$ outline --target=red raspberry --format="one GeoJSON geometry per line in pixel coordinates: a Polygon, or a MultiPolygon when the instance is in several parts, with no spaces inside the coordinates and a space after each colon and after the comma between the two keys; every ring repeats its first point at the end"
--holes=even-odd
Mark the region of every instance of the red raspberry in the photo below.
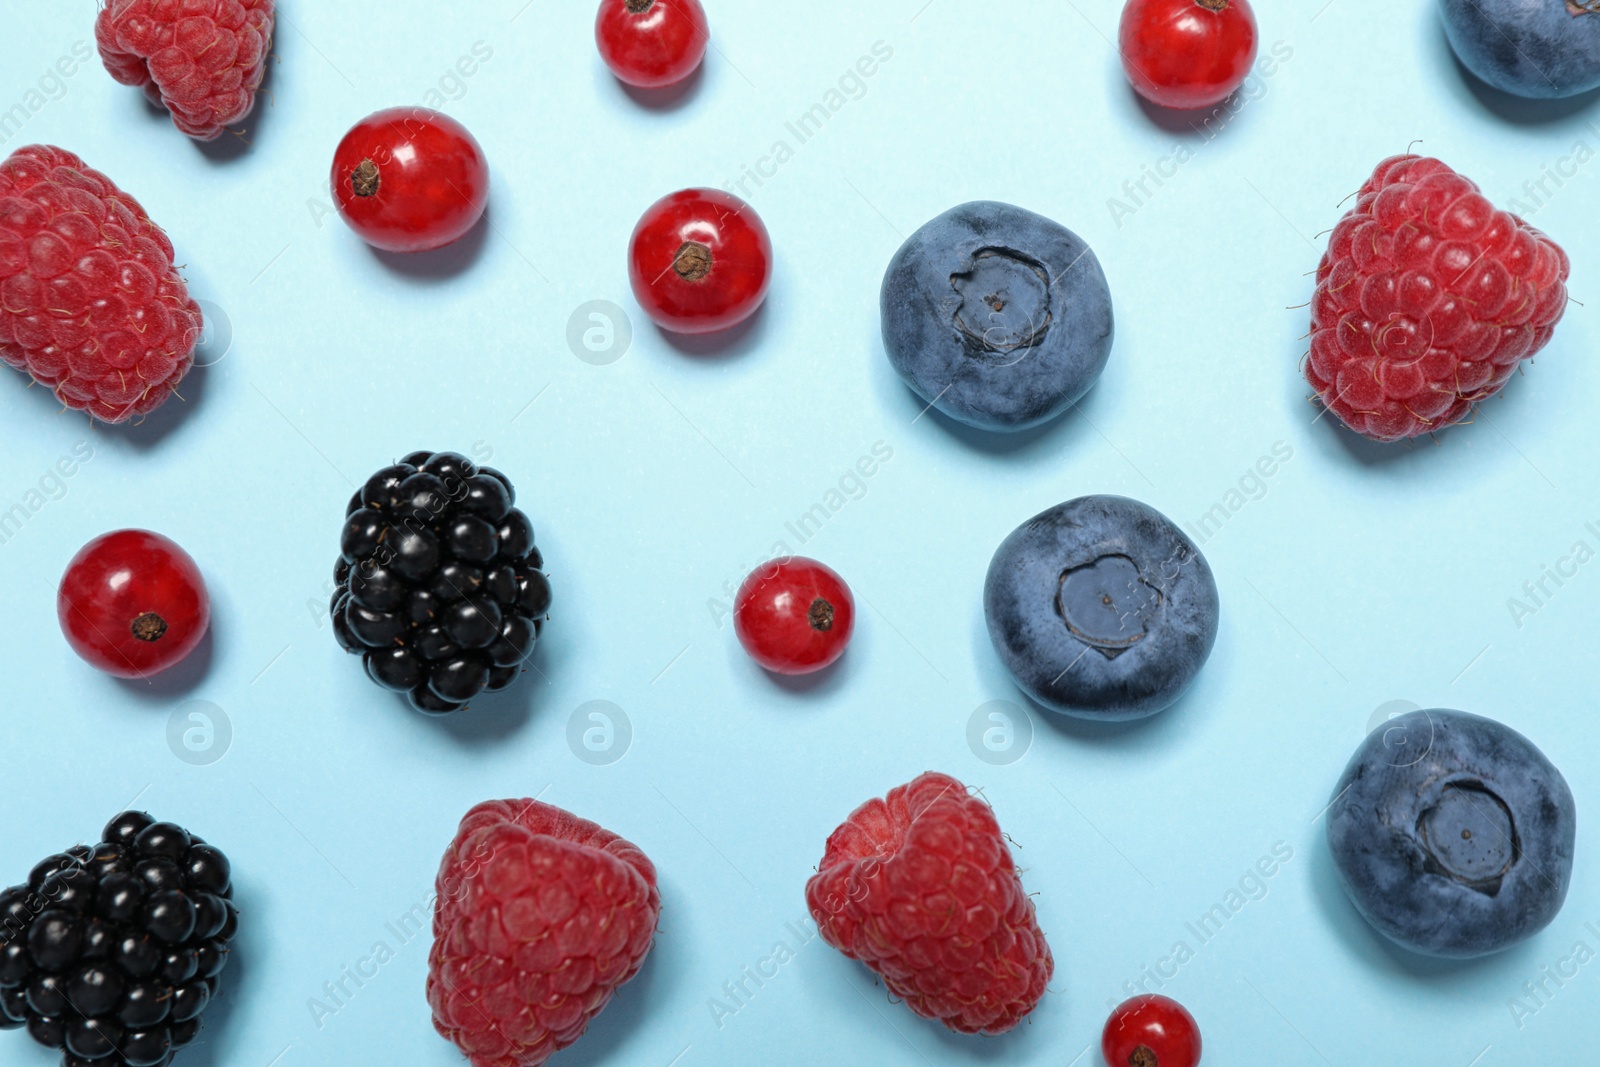
{"type": "Polygon", "coordinates": [[[104,65],[118,83],[142,88],[151,102],[169,110],[177,127],[192,138],[208,141],[218,138],[226,126],[241,120],[250,113],[263,77],[274,24],[275,0],[111,0],[99,11],[94,32],[104,65]]]}
{"type": "Polygon", "coordinates": [[[930,772],[860,806],[830,837],[818,872],[806,885],[807,904],[825,941],[880,974],[891,992],[922,1017],[936,1019],[957,1032],[997,1034],[1010,1030],[1037,1006],[1053,973],[1053,958],[990,807],[951,776],[930,772]]]}
{"type": "Polygon", "coordinates": [[[51,146],[27,146],[0,164],[0,359],[51,388],[62,403],[112,424],[149,412],[165,401],[191,366],[193,350],[202,333],[202,316],[174,265],[173,245],[135,200],[72,153],[51,146]]]}
{"type": "Polygon", "coordinates": [[[1495,209],[1474,184],[1439,160],[1404,154],[1383,161],[1359,192],[1358,204],[1339,222],[1318,268],[1309,358],[1303,372],[1324,405],[1355,431],[1380,442],[1407,439],[1463,421],[1477,402],[1497,394],[1520,363],[1544,347],[1566,308],[1569,261],[1560,247],[1516,216],[1495,209]]]}
{"type": "Polygon", "coordinates": [[[531,799],[480,803],[465,816],[439,870],[427,993],[437,1031],[456,1044],[476,1067],[536,1067],[577,1040],[619,987],[636,975],[651,946],[659,918],[660,901],[653,864],[637,847],[587,820],[531,799]]]}

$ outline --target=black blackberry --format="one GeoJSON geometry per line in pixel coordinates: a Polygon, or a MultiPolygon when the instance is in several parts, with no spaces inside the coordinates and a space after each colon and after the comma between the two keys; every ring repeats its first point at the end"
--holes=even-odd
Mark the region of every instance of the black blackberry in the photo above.
{"type": "Polygon", "coordinates": [[[368,676],[381,687],[406,694],[413,707],[430,714],[454,713],[482,691],[499,691],[511,685],[532,653],[552,599],[528,517],[514,506],[516,493],[506,476],[455,453],[416,452],[374,474],[348,505],[330,610],[336,639],[346,651],[362,656],[368,676]]]}
{"type": "Polygon", "coordinates": [[[239,920],[231,898],[230,864],[222,852],[174,824],[157,822],[145,813],[127,812],[109,822],[98,845],[76,847],[36,864],[26,882],[0,892],[0,1029],[25,1028],[41,1044],[62,1050],[62,1067],[164,1067],[199,1034],[202,1013],[215,994],[239,920]]]}

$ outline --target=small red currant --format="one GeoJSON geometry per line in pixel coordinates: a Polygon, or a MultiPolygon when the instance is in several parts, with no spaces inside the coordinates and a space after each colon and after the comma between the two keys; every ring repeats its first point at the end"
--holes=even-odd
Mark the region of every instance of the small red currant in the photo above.
{"type": "Polygon", "coordinates": [[[630,280],[636,298],[647,315],[661,328],[683,334],[707,334],[730,328],[754,314],[764,299],[771,279],[773,251],[768,231],[752,207],[736,196],[714,189],[691,189],[668,195],[651,206],[637,225],[630,243],[630,280]]]}
{"type": "Polygon", "coordinates": [[[1247,79],[1258,48],[1256,21],[1248,0],[1129,0],[1121,16],[1119,46],[1128,80],[1142,97],[1159,106],[1176,109],[1195,109],[1213,106],[1228,98],[1247,79]]]}
{"type": "Polygon", "coordinates": [[[1160,995],[1140,995],[1125,1001],[1112,1012],[1106,1024],[1102,1039],[1102,1052],[1108,1067],[1196,1067],[1201,1057],[1201,1038],[1197,1023],[1191,1014],[1178,1002],[1160,995]]]}
{"type": "Polygon", "coordinates": [[[842,578],[828,566],[804,557],[781,557],[753,571],[741,586],[734,601],[735,634],[748,654],[767,670],[782,674],[805,674],[819,670],[836,661],[843,654],[854,629],[854,599],[842,578]]]}
{"type": "Polygon", "coordinates": [[[617,78],[628,85],[648,89],[664,88],[687,78],[701,64],[709,41],[708,21],[699,0],[601,0],[595,26],[596,40],[603,60],[617,78]]]}
{"type": "Polygon", "coordinates": [[[58,620],[69,644],[79,656],[95,668],[121,678],[143,678],[173,666],[193,651],[209,628],[210,610],[206,588],[195,562],[181,547],[163,536],[142,530],[122,530],[103,535],[83,547],[72,559],[58,589],[58,620]]]}
{"type": "Polygon", "coordinates": [[[486,209],[489,191],[489,171],[481,146],[461,124],[442,114],[419,106],[382,110],[361,121],[348,132],[336,149],[331,176],[334,197],[343,218],[366,243],[385,251],[409,253],[433,250],[452,243],[472,229],[486,209]]]}

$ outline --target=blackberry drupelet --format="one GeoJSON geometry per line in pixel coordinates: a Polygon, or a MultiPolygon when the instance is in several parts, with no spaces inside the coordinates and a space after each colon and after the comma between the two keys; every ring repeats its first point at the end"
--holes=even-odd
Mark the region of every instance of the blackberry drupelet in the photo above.
{"type": "Polygon", "coordinates": [[[61,1067],[164,1067],[199,1034],[202,1014],[216,992],[239,921],[231,899],[231,867],[222,852],[172,823],[157,822],[145,813],[127,812],[109,822],[98,845],[75,847],[36,864],[25,883],[0,892],[0,1029],[25,1028],[37,1042],[62,1051],[61,1067]]]}
{"type": "Polygon", "coordinates": [[[367,674],[381,687],[406,695],[414,708],[429,714],[453,714],[482,691],[500,691],[511,685],[532,653],[552,599],[528,517],[514,506],[516,493],[506,475],[454,453],[421,451],[375,473],[349,503],[335,575],[336,589],[330,607],[336,639],[347,652],[362,655],[367,674]]]}

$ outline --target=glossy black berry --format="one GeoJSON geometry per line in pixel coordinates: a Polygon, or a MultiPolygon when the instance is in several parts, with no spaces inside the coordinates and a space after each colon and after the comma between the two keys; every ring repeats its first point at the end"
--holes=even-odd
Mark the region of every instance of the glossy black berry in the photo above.
{"type": "Polygon", "coordinates": [[[23,884],[0,891],[0,1029],[24,1028],[38,1044],[61,1051],[61,1067],[168,1067],[175,1050],[195,1040],[204,1011],[216,993],[239,919],[231,900],[231,868],[223,853],[171,823],[159,823],[140,813],[126,813],[108,823],[101,842],[68,850],[37,865],[23,884]]]}
{"type": "Polygon", "coordinates": [[[94,1017],[108,1014],[115,1008],[123,994],[126,982],[124,977],[114,967],[90,965],[73,972],[66,981],[65,992],[69,1003],[77,1013],[87,1017],[94,1017]]]}
{"type": "Polygon", "coordinates": [[[502,623],[502,610],[493,601],[483,599],[457,601],[446,610],[443,622],[444,629],[452,640],[467,649],[482,649],[492,645],[499,636],[502,623]]]}
{"type": "Polygon", "coordinates": [[[52,1049],[59,1049],[63,1047],[65,1038],[65,1021],[58,1018],[51,1018],[35,1015],[29,1015],[15,1025],[26,1025],[29,1035],[38,1043],[52,1049]]]}
{"type": "Polygon", "coordinates": [[[67,911],[52,909],[41,913],[28,931],[27,942],[30,954],[36,967],[47,972],[60,972],[77,957],[81,943],[82,929],[80,917],[67,911]]]}
{"type": "Polygon", "coordinates": [[[226,894],[231,884],[231,866],[227,858],[219,849],[204,843],[191,845],[185,857],[182,870],[186,887],[212,894],[226,894]]]}
{"type": "Polygon", "coordinates": [[[364,665],[370,678],[379,685],[396,692],[408,692],[423,682],[425,675],[423,661],[411,647],[395,646],[385,649],[370,651],[365,654],[364,665]]]}
{"type": "Polygon", "coordinates": [[[119,1045],[121,1056],[130,1067],[154,1067],[167,1062],[172,1046],[171,1033],[167,1027],[155,1027],[150,1029],[127,1031],[119,1045]]]}
{"type": "Polygon", "coordinates": [[[537,641],[552,599],[529,518],[515,507],[515,492],[504,473],[478,466],[461,454],[416,452],[374,474],[358,494],[360,506],[346,518],[330,609],[336,641],[348,651],[361,655],[366,672],[378,686],[406,695],[413,708],[431,714],[454,713],[482,691],[505,689],[519,676],[537,641]]]}
{"type": "Polygon", "coordinates": [[[134,843],[135,850],[144,858],[177,861],[183,857],[191,845],[191,839],[187,832],[174,824],[157,822],[147,827],[139,834],[134,843]]]}
{"type": "Polygon", "coordinates": [[[468,512],[497,524],[505,518],[512,506],[512,495],[505,484],[495,478],[480,474],[465,480],[466,491],[461,502],[461,507],[468,512]]]}
{"type": "Polygon", "coordinates": [[[155,1026],[167,1020],[171,1014],[173,987],[160,982],[143,981],[130,985],[115,1016],[124,1026],[133,1029],[141,1029],[155,1026]]]}
{"type": "Polygon", "coordinates": [[[396,489],[405,479],[417,471],[413,466],[398,464],[379,470],[369,479],[358,495],[360,506],[380,510],[392,508],[397,500],[396,489]]]}
{"type": "Polygon", "coordinates": [[[447,715],[461,710],[462,704],[446,700],[437,696],[425,683],[409,693],[408,698],[412,707],[419,711],[432,715],[447,715]]]}
{"type": "Polygon", "coordinates": [[[194,906],[183,892],[175,891],[164,891],[153,895],[148,899],[142,913],[142,925],[160,940],[169,944],[181,944],[194,934],[196,915],[194,906]]]}

